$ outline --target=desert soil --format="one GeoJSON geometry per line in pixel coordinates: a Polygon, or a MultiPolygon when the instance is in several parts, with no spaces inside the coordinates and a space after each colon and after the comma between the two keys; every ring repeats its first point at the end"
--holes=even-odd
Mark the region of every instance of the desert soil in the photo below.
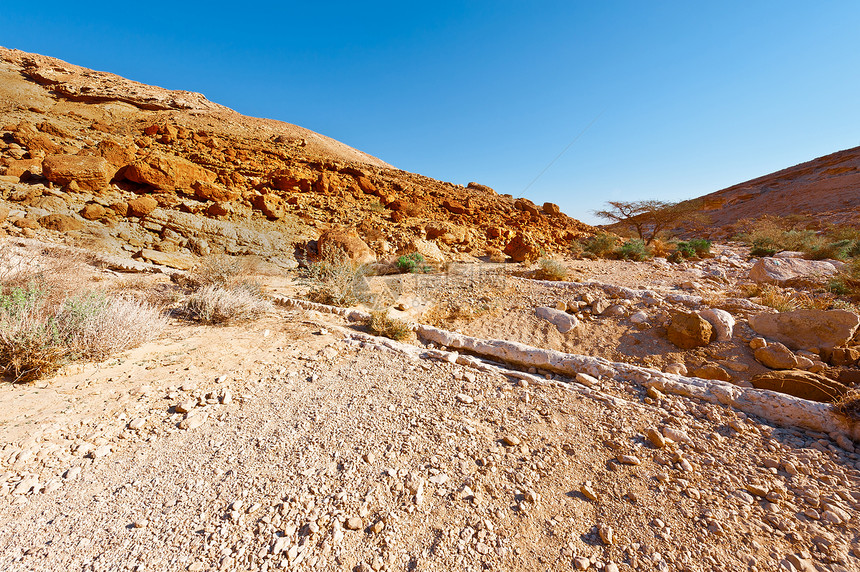
{"type": "MultiPolygon", "coordinates": [[[[203,326],[176,319],[158,340],[101,363],[70,365],[51,379],[28,386],[0,384],[0,569],[7,570],[561,570],[860,570],[860,455],[838,446],[827,435],[776,426],[734,410],[603,378],[590,396],[575,391],[575,381],[558,377],[545,383],[523,382],[520,371],[461,366],[414,341],[401,346],[365,335],[360,327],[330,314],[278,308],[259,321],[231,326],[203,326]]],[[[596,317],[582,325],[597,331],[596,339],[574,332],[566,336],[533,321],[533,307],[560,298],[559,289],[524,280],[487,264],[475,270],[454,269],[433,289],[407,282],[417,277],[380,278],[409,313],[483,336],[498,336],[574,352],[648,333],[624,321],[596,317]],[[463,307],[453,318],[443,299],[463,307]]],[[[632,287],[643,285],[656,270],[649,264],[577,261],[583,279],[611,280],[632,287]]],[[[673,288],[703,275],[706,264],[682,266],[660,277],[673,288]]],[[[129,280],[106,270],[92,276],[104,283],[129,280]]],[[[281,279],[272,291],[297,292],[298,288],[281,279]]],[[[666,343],[655,334],[638,345],[666,343]]],[[[625,357],[621,342],[610,356],[625,357]]],[[[164,275],[148,282],[170,284],[164,275]]]]}

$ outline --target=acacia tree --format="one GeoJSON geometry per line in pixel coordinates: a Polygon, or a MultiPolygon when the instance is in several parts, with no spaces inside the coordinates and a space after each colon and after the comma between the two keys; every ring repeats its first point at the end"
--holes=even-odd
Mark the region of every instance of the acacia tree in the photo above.
{"type": "Polygon", "coordinates": [[[646,244],[650,244],[659,233],[670,228],[682,218],[688,215],[695,207],[690,202],[676,203],[657,200],[645,200],[641,201],[607,201],[608,209],[595,211],[595,215],[606,220],[634,229],[640,239],[646,244]]]}

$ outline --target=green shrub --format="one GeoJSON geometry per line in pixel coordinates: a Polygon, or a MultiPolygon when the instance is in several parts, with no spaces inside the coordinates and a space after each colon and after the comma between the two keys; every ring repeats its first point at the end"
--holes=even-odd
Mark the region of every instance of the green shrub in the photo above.
{"type": "Polygon", "coordinates": [[[822,245],[807,252],[806,253],[808,257],[814,260],[822,260],[827,259],[844,260],[849,257],[849,253],[856,244],[852,241],[847,239],[822,245]]]}
{"type": "Polygon", "coordinates": [[[615,252],[618,257],[624,260],[642,261],[651,258],[651,256],[643,240],[639,239],[632,239],[623,243],[615,252]]]}
{"type": "Polygon", "coordinates": [[[688,241],[689,246],[693,249],[698,257],[703,258],[709,255],[712,244],[710,240],[704,239],[692,239],[688,241]]]}
{"type": "Polygon", "coordinates": [[[612,257],[615,251],[619,238],[611,233],[600,232],[583,241],[574,241],[571,245],[571,251],[576,255],[588,258],[607,258],[612,257]]]}
{"type": "Polygon", "coordinates": [[[406,321],[398,319],[391,318],[385,310],[371,312],[371,317],[369,325],[369,330],[375,335],[387,337],[394,340],[399,341],[407,339],[412,336],[412,328],[406,321]]]}
{"type": "Polygon", "coordinates": [[[369,267],[352,261],[342,249],[330,247],[319,261],[309,263],[299,272],[298,281],[309,288],[307,296],[311,301],[343,307],[352,306],[369,300],[369,294],[365,278],[369,273],[369,267]]]}
{"type": "Polygon", "coordinates": [[[401,272],[408,273],[426,273],[432,270],[430,266],[425,264],[425,259],[423,255],[417,252],[406,255],[400,256],[395,264],[401,272]]]}

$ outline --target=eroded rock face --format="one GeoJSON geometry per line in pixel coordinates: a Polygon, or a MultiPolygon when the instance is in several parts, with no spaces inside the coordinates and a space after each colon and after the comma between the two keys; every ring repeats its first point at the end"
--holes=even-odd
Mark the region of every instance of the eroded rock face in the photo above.
{"type": "Polygon", "coordinates": [[[750,270],[749,278],[757,282],[774,283],[781,283],[802,278],[813,279],[834,275],[838,269],[830,262],[806,260],[797,258],[778,258],[766,257],[758,260],[750,270]]]}
{"type": "Polygon", "coordinates": [[[841,383],[822,375],[805,371],[792,369],[792,370],[768,372],[754,376],[751,380],[752,385],[759,389],[765,389],[779,392],[814,401],[825,402],[833,402],[847,392],[848,388],[841,383]]]}
{"type": "Polygon", "coordinates": [[[70,155],[48,155],[42,163],[42,173],[49,181],[61,185],[66,185],[75,182],[80,190],[95,191],[105,188],[108,184],[115,170],[103,157],[70,155]]]}
{"type": "Polygon", "coordinates": [[[540,247],[531,237],[524,233],[518,232],[514,237],[505,247],[504,252],[507,255],[515,262],[521,262],[535,260],[539,258],[540,254],[540,247]]]}
{"type": "Polygon", "coordinates": [[[769,339],[778,341],[793,349],[812,349],[817,350],[842,346],[850,340],[860,325],[860,315],[844,310],[796,310],[798,311],[775,313],[764,313],[753,316],[749,321],[750,327],[757,333],[769,339]]]}
{"type": "Polygon", "coordinates": [[[217,176],[214,172],[208,170],[180,157],[158,153],[152,153],[145,157],[137,160],[126,168],[123,176],[130,181],[151,186],[158,189],[192,191],[195,182],[200,181],[208,183],[214,182],[217,176]]]}
{"type": "Polygon", "coordinates": [[[338,248],[344,252],[352,261],[362,264],[376,262],[376,257],[374,253],[370,248],[361,238],[355,228],[337,227],[324,232],[318,240],[318,252],[323,255],[332,248],[338,248]]]}
{"type": "Polygon", "coordinates": [[[695,313],[687,313],[679,312],[672,317],[672,320],[667,330],[668,339],[676,346],[683,349],[691,349],[708,345],[713,334],[713,329],[710,323],[702,317],[695,313]]]}

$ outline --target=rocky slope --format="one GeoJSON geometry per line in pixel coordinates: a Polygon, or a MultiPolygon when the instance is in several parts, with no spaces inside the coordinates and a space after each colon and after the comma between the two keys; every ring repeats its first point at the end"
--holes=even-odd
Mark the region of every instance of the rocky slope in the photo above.
{"type": "Polygon", "coordinates": [[[591,233],[591,228],[559,212],[557,206],[499,195],[481,184],[457,185],[398,170],[378,159],[306,129],[276,121],[246,117],[209,101],[199,94],[144,85],[111,74],[89,70],[48,57],[0,48],[0,219],[6,219],[6,232],[31,236],[61,233],[71,242],[178,267],[193,265],[195,256],[217,251],[260,256],[282,265],[294,265],[293,252],[332,226],[354,227],[379,257],[418,250],[436,258],[470,258],[506,252],[517,260],[565,249],[570,240],[591,233]]]}
{"type": "Polygon", "coordinates": [[[823,222],[857,225],[860,220],[860,146],[825,156],[720,190],[696,199],[702,203],[700,212],[708,218],[713,228],[722,229],[724,235],[731,235],[734,223],[744,219],[754,219],[764,215],[784,216],[795,215],[807,215],[823,222]]]}

